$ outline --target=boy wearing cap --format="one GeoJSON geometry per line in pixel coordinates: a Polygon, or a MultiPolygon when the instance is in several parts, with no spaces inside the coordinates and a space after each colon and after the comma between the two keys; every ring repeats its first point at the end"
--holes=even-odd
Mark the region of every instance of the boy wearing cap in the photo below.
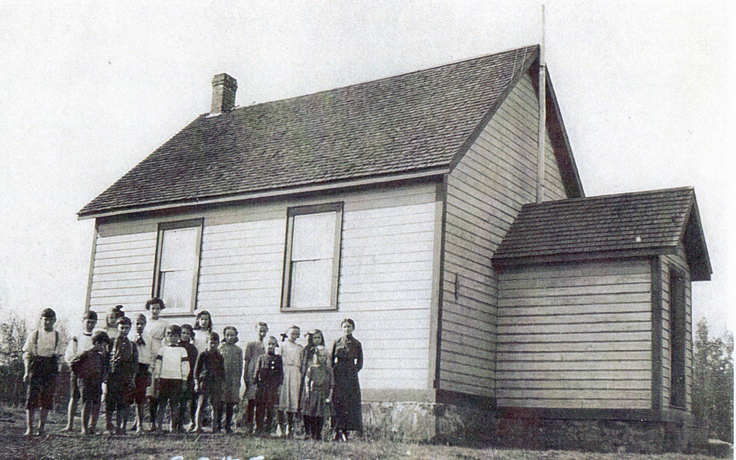
{"type": "Polygon", "coordinates": [[[110,371],[107,378],[107,393],[105,397],[106,421],[106,426],[108,434],[125,434],[125,426],[129,408],[133,401],[134,380],[138,369],[138,349],[127,337],[132,325],[130,318],[123,316],[117,320],[117,336],[113,341],[110,357],[110,371]],[[116,424],[113,424],[113,417],[117,411],[116,424]]]}
{"type": "Polygon", "coordinates": [[[73,374],[77,377],[81,391],[82,409],[82,428],[81,432],[83,435],[94,434],[100,412],[102,392],[102,383],[109,370],[108,352],[112,342],[106,332],[97,330],[93,333],[91,339],[93,347],[83,352],[74,358],[70,364],[73,374]]]}
{"type": "MultiPolygon", "coordinates": [[[[98,317],[96,311],[88,310],[83,316],[82,333],[72,337],[66,349],[64,357],[66,362],[70,365],[75,358],[87,350],[93,348],[92,338],[94,329],[96,325],[98,317]]],[[[79,388],[77,375],[70,373],[70,398],[68,407],[67,426],[61,431],[70,432],[73,430],[73,423],[79,400],[81,396],[79,388]]]]}
{"type": "Polygon", "coordinates": [[[56,377],[60,370],[60,359],[64,350],[60,335],[54,328],[56,317],[55,311],[47,307],[41,314],[41,327],[29,335],[23,348],[23,358],[25,367],[24,382],[28,384],[27,392],[26,413],[27,428],[25,435],[29,436],[33,434],[33,426],[35,413],[38,408],[40,413],[38,429],[38,434],[43,434],[48,413],[52,408],[56,377]]]}

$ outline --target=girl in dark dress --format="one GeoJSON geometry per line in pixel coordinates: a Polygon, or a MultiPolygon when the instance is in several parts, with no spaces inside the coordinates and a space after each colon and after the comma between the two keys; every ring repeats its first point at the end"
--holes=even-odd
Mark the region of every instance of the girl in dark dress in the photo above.
{"type": "Polygon", "coordinates": [[[305,374],[304,389],[301,401],[301,412],[303,417],[306,434],[305,439],[322,440],[321,436],[324,419],[332,415],[331,399],[334,385],[334,378],[332,370],[329,364],[329,354],[323,345],[315,346],[312,362],[307,368],[305,374]]]}
{"type": "Polygon", "coordinates": [[[332,350],[332,365],[335,383],[333,396],[334,412],[332,423],[335,430],[335,440],[347,441],[349,431],[356,431],[361,435],[363,431],[361,405],[361,394],[358,376],[358,372],[363,368],[363,353],[361,343],[351,335],[356,326],[352,319],[346,318],[341,322],[341,327],[345,335],[335,341],[332,350]]]}
{"type": "MultiPolygon", "coordinates": [[[[305,397],[304,392],[305,391],[304,384],[307,370],[314,361],[314,357],[317,347],[321,347],[325,348],[325,352],[327,352],[327,346],[322,331],[318,329],[313,329],[306,334],[307,340],[307,344],[302,351],[301,360],[301,371],[302,379],[300,389],[300,408],[304,397],[305,397]]],[[[329,358],[326,363],[328,367],[332,367],[329,358]]]]}

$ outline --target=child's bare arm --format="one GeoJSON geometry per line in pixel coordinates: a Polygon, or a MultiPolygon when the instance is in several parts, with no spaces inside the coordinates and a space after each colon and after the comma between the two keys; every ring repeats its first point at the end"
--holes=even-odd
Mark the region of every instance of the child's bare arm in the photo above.
{"type": "Polygon", "coordinates": [[[25,352],[23,355],[24,367],[25,371],[24,373],[23,380],[26,384],[28,381],[30,376],[29,371],[31,357],[29,353],[25,352]]]}

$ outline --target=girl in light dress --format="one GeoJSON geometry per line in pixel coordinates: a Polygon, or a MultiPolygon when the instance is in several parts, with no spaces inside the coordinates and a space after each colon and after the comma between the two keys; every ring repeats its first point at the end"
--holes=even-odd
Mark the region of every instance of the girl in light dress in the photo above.
{"type": "MultiPolygon", "coordinates": [[[[152,357],[157,356],[158,350],[162,347],[166,329],[169,325],[168,321],[160,318],[160,314],[165,307],[163,300],[154,296],[146,302],[145,307],[149,313],[149,317],[147,322],[146,331],[151,340],[150,352],[152,357]]],[[[146,396],[149,401],[149,413],[151,420],[155,420],[155,408],[157,404],[157,396],[153,385],[149,385],[146,392],[146,396]]]]}
{"type": "Polygon", "coordinates": [[[300,336],[300,328],[297,326],[291,326],[285,335],[286,340],[282,342],[280,349],[283,362],[283,382],[280,389],[278,411],[278,417],[282,435],[289,436],[293,436],[295,417],[299,410],[299,403],[302,380],[301,367],[301,362],[303,346],[295,342],[300,336]]]}
{"type": "Polygon", "coordinates": [[[154,348],[153,352],[154,356],[160,347],[165,336],[165,330],[169,325],[168,321],[160,318],[160,314],[165,307],[164,301],[156,297],[154,297],[146,302],[145,308],[149,311],[150,315],[147,324],[147,331],[154,342],[154,348]]]}
{"type": "Polygon", "coordinates": [[[209,348],[210,335],[211,335],[213,327],[211,315],[208,311],[202,310],[197,315],[195,320],[193,344],[197,348],[198,354],[201,353],[209,348]]]}

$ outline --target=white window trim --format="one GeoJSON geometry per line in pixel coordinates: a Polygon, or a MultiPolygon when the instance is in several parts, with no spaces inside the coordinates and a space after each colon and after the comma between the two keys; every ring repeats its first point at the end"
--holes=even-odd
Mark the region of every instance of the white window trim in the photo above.
{"type": "Polygon", "coordinates": [[[192,282],[192,292],[190,302],[190,307],[188,311],[183,311],[179,310],[172,312],[166,308],[161,313],[162,316],[174,316],[184,314],[193,314],[197,307],[196,303],[198,291],[199,272],[201,260],[201,251],[203,227],[203,218],[180,221],[159,223],[158,228],[157,237],[156,254],[153,277],[152,296],[162,298],[160,290],[161,286],[161,275],[160,271],[163,249],[164,231],[187,228],[197,228],[195,247],[196,259],[196,263],[193,269],[192,282]]]}
{"type": "Polygon", "coordinates": [[[340,268],[343,210],[343,202],[326,204],[302,206],[287,209],[287,225],[282,289],[281,312],[325,311],[337,310],[339,276],[340,268]],[[335,212],[336,216],[331,284],[330,305],[322,307],[300,308],[291,307],[292,269],[292,253],[294,220],[294,216],[322,213],[335,212]]]}

